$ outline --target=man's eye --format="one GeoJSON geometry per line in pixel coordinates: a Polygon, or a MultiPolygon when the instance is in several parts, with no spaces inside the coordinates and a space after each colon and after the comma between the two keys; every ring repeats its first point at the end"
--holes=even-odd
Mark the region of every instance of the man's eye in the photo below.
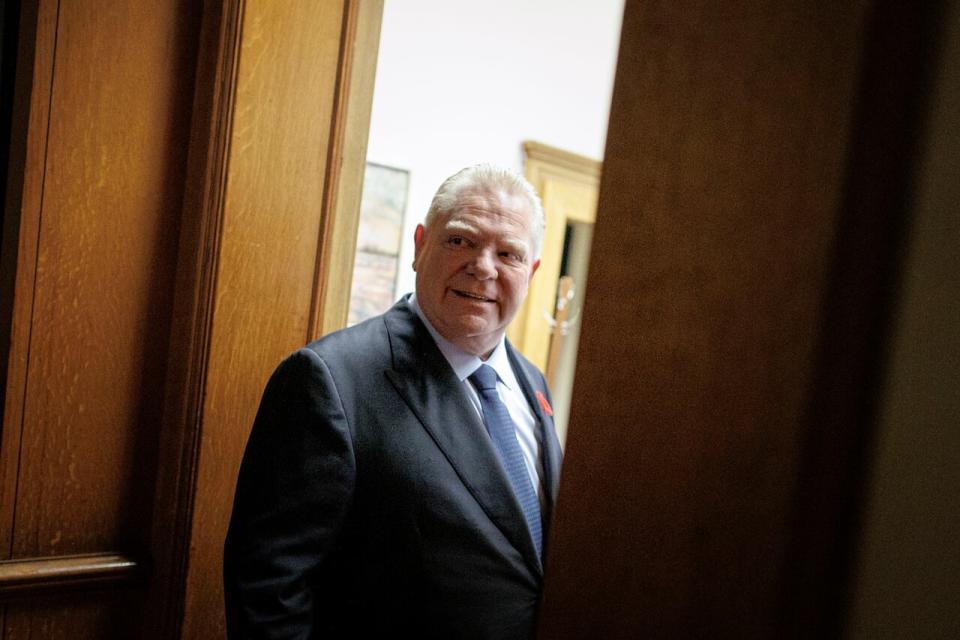
{"type": "Polygon", "coordinates": [[[464,244],[464,238],[457,236],[453,236],[448,239],[448,243],[452,246],[460,246],[464,244]]]}

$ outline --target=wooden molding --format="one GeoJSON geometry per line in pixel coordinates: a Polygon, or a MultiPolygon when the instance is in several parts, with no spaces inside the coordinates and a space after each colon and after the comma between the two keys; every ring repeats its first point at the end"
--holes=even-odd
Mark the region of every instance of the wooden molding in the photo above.
{"type": "Polygon", "coordinates": [[[145,571],[142,564],[130,556],[113,553],[101,553],[58,557],[34,558],[0,561],[0,601],[57,594],[68,591],[118,586],[141,580],[145,571]]]}
{"type": "Polygon", "coordinates": [[[3,301],[10,295],[11,307],[3,311],[9,318],[8,350],[5,350],[4,402],[0,440],[0,558],[9,558],[12,552],[14,518],[20,445],[23,427],[23,400],[26,384],[30,339],[43,186],[45,173],[50,102],[57,23],[57,9],[52,2],[24,2],[22,8],[17,77],[15,104],[29,110],[22,173],[22,183],[15,186],[12,174],[8,177],[8,195],[2,254],[4,274],[13,273],[13,282],[4,282],[3,301]],[[19,201],[14,203],[14,190],[19,201]]]}
{"type": "Polygon", "coordinates": [[[569,222],[593,224],[596,213],[596,200],[602,168],[601,162],[538,142],[524,141],[523,148],[526,156],[524,175],[537,191],[544,207],[546,229],[540,256],[541,264],[537,275],[531,282],[527,298],[508,328],[508,337],[514,345],[537,365],[546,371],[550,338],[541,313],[554,308],[557,283],[560,276],[565,230],[569,222]],[[578,202],[577,206],[570,206],[572,202],[578,202]]]}
{"type": "Polygon", "coordinates": [[[345,7],[334,117],[332,121],[320,239],[308,341],[345,326],[348,318],[352,275],[359,219],[362,190],[383,5],[383,0],[348,0],[345,7]]]}
{"type": "Polygon", "coordinates": [[[534,162],[540,162],[559,170],[568,170],[574,174],[578,174],[591,179],[599,183],[603,162],[535,141],[524,141],[522,145],[528,164],[534,162]]]}
{"type": "MultiPolygon", "coordinates": [[[[191,370],[190,392],[198,395],[186,414],[173,423],[181,431],[182,447],[179,513],[190,518],[177,537],[185,574],[181,609],[171,609],[165,619],[184,637],[220,637],[224,632],[221,559],[224,538],[229,524],[235,482],[258,401],[270,372],[286,354],[302,345],[330,315],[331,304],[321,297],[333,292],[341,277],[330,247],[338,243],[352,247],[356,224],[340,224],[341,205],[347,200],[340,185],[359,179],[363,153],[354,153],[352,140],[365,140],[367,123],[342,122],[362,111],[351,104],[358,64],[350,49],[362,57],[361,33],[368,10],[379,19],[378,4],[335,1],[280,6],[275,3],[243,3],[236,74],[222,80],[235,85],[235,100],[229,108],[211,110],[226,115],[218,130],[230,139],[228,151],[212,154],[211,166],[223,167],[226,182],[217,182],[213,168],[207,170],[209,190],[225,183],[222,205],[210,206],[216,197],[208,197],[199,217],[215,245],[187,252],[214,262],[215,284],[200,291],[213,294],[205,298],[189,298],[195,331],[195,357],[185,367],[205,367],[203,374],[191,370]],[[317,278],[335,283],[318,289],[317,278]],[[200,321],[205,312],[213,315],[209,322],[200,321]]],[[[195,216],[187,202],[183,216],[195,216]]],[[[193,292],[188,280],[182,289],[193,292]]],[[[353,249],[346,251],[349,266],[353,249]]],[[[198,92],[206,90],[198,79],[198,92]]]]}
{"type": "Polygon", "coordinates": [[[150,587],[144,628],[155,638],[178,638],[183,612],[194,496],[197,477],[204,392],[206,384],[228,166],[245,0],[229,0],[205,5],[199,45],[189,157],[181,227],[180,249],[169,354],[164,421],[158,454],[159,466],[152,536],[152,553],[156,563],[150,587]]]}

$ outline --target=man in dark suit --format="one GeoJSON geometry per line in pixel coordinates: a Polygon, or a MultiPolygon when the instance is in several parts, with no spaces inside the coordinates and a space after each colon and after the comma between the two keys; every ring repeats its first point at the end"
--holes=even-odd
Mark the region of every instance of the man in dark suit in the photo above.
{"type": "Polygon", "coordinates": [[[530,184],[511,172],[483,165],[462,170],[443,183],[415,237],[416,291],[381,316],[327,336],[294,353],[279,366],[266,387],[241,468],[225,553],[225,588],[228,628],[231,638],[387,637],[512,639],[532,637],[542,584],[544,544],[557,490],[561,454],[551,417],[549,394],[542,374],[504,340],[504,330],[525,298],[529,282],[538,266],[544,225],[542,207],[530,184]]]}

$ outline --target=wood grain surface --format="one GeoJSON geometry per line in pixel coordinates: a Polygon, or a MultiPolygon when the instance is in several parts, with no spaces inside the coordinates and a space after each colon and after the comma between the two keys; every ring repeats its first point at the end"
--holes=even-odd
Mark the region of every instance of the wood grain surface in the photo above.
{"type": "MultiPolygon", "coordinates": [[[[22,560],[124,549],[142,555],[148,542],[180,211],[182,200],[199,13],[191,3],[175,0],[147,3],[120,0],[98,3],[96,12],[80,2],[42,0],[25,4],[38,15],[34,53],[33,90],[29,102],[28,148],[19,221],[19,241],[14,314],[4,414],[2,530],[6,557],[22,560]]],[[[92,595],[76,594],[7,605],[3,638],[133,636],[144,596],[141,589],[92,595]]]]}
{"type": "Polygon", "coordinates": [[[324,222],[330,180],[338,179],[331,165],[331,136],[340,126],[335,122],[337,92],[347,8],[344,2],[302,2],[291,6],[247,1],[244,8],[224,195],[209,338],[209,351],[204,388],[190,538],[190,555],[184,605],[183,638],[219,637],[223,635],[221,550],[232,506],[233,491],[240,460],[265,382],[282,357],[305,342],[309,333],[317,266],[330,225],[324,222]]]}
{"type": "Polygon", "coordinates": [[[790,539],[793,499],[827,284],[845,186],[846,155],[859,79],[867,3],[745,2],[627,2],[585,304],[565,463],[548,565],[541,638],[775,638],[785,555],[790,539]]]}
{"type": "Polygon", "coordinates": [[[128,545],[131,519],[143,527],[149,520],[149,504],[160,406],[182,184],[191,89],[180,81],[191,74],[189,47],[177,47],[179,37],[196,37],[177,26],[188,19],[174,2],[151,4],[149,11],[138,3],[113,2],[93,13],[72,2],[60,6],[37,260],[13,553],[13,557],[81,552],[128,545]]]}
{"type": "Polygon", "coordinates": [[[280,359],[316,333],[342,326],[346,307],[337,286],[352,262],[382,3],[334,0],[287,3],[245,0],[214,2],[109,0],[91,7],[72,0],[25,2],[24,50],[33,91],[21,99],[28,122],[17,215],[5,215],[4,264],[16,271],[11,309],[0,479],[0,580],[8,592],[37,594],[5,604],[2,638],[219,637],[223,635],[220,557],[239,462],[265,381],[280,359]],[[117,574],[108,560],[117,549],[147,578],[121,589],[106,589],[117,574]],[[78,555],[96,554],[100,568],[71,564],[78,555]]]}
{"type": "MultiPolygon", "coordinates": [[[[23,9],[18,74],[30,73],[31,81],[29,87],[17,86],[21,90],[29,88],[32,95],[25,99],[17,95],[20,106],[29,110],[23,176],[16,225],[10,225],[4,233],[4,258],[15,252],[15,269],[9,355],[7,364],[2,437],[0,441],[0,497],[0,550],[4,559],[9,559],[12,549],[20,444],[22,435],[24,402],[31,327],[41,203],[45,165],[50,93],[57,22],[56,3],[46,2],[39,5],[24,3],[23,9]],[[32,61],[32,67],[24,65],[26,60],[32,61]]],[[[13,191],[17,186],[11,181],[9,189],[13,191]]]]}
{"type": "Polygon", "coordinates": [[[332,125],[336,127],[332,134],[335,144],[330,145],[329,166],[324,222],[320,241],[313,309],[307,340],[311,340],[346,326],[349,313],[352,277],[368,137],[384,0],[348,0],[345,4],[345,21],[341,43],[340,76],[337,89],[337,106],[332,125]]]}

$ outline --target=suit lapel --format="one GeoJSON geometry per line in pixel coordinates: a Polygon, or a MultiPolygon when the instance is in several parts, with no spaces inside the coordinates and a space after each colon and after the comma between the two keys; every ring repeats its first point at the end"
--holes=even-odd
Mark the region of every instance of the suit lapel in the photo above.
{"type": "Polygon", "coordinates": [[[461,480],[491,520],[523,555],[538,574],[543,572],[521,510],[484,427],[460,382],[424,326],[405,302],[401,301],[384,315],[393,354],[393,369],[385,371],[386,375],[451,464],[461,480]]]}

